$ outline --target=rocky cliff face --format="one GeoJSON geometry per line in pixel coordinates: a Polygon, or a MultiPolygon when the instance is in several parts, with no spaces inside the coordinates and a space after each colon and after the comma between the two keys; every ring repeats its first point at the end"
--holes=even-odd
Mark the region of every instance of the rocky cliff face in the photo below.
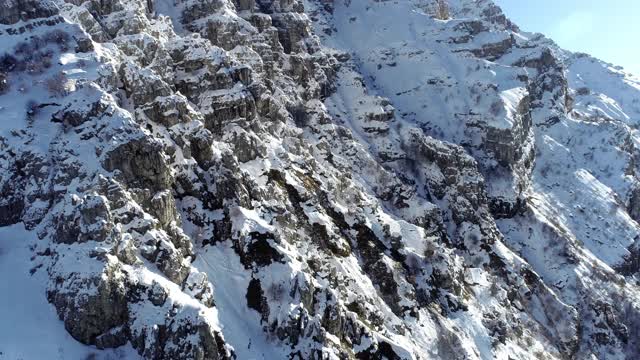
{"type": "MultiPolygon", "coordinates": [[[[490,0],[351,1],[347,0],[8,0],[0,5],[0,226],[7,230],[0,247],[27,246],[32,277],[45,279],[40,290],[75,341],[97,348],[90,356],[112,356],[108,349],[129,349],[126,355],[150,359],[309,359],[634,358],[640,355],[639,237],[640,189],[638,180],[640,80],[586,55],[568,53],[540,35],[521,32],[490,0]]],[[[31,354],[17,345],[0,343],[0,354],[31,354]]]]}

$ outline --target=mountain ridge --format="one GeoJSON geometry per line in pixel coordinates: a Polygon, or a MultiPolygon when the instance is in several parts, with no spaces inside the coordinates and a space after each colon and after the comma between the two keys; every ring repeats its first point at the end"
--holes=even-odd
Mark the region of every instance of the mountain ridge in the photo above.
{"type": "MultiPolygon", "coordinates": [[[[0,6],[0,113],[5,120],[0,127],[0,255],[12,285],[27,284],[16,294],[42,294],[32,305],[56,333],[56,339],[31,349],[25,336],[37,323],[25,308],[20,332],[1,327],[0,358],[40,358],[56,350],[60,358],[234,359],[265,358],[319,359],[542,358],[634,358],[638,353],[640,294],[638,287],[639,152],[640,81],[594,58],[565,51],[543,36],[521,32],[492,1],[484,0],[333,0],[229,0],[87,1],[5,0],[0,6]]],[[[3,318],[21,318],[9,312],[21,299],[6,297],[3,318]]]]}

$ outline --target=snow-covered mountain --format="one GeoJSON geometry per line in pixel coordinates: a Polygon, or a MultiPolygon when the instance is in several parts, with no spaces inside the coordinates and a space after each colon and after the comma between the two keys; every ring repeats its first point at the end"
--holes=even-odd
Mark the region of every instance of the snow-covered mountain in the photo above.
{"type": "Polygon", "coordinates": [[[0,0],[0,359],[572,359],[637,359],[640,353],[640,79],[592,57],[563,50],[542,35],[523,32],[488,0],[0,0]]]}

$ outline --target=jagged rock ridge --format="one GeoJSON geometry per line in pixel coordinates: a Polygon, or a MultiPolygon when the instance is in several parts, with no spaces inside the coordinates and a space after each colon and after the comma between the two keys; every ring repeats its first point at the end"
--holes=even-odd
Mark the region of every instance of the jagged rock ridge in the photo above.
{"type": "MultiPolygon", "coordinates": [[[[7,0],[0,4],[0,151],[0,219],[2,248],[30,255],[31,276],[46,280],[41,291],[75,341],[100,349],[127,348],[127,355],[150,359],[267,359],[636,358],[639,353],[638,231],[639,207],[637,126],[640,119],[640,80],[586,55],[566,52],[541,35],[522,32],[489,0],[350,1],[346,0],[87,0],[7,0]]],[[[23,356],[27,350],[0,342],[0,355],[23,356]]],[[[91,356],[112,356],[106,349],[91,356]]]]}

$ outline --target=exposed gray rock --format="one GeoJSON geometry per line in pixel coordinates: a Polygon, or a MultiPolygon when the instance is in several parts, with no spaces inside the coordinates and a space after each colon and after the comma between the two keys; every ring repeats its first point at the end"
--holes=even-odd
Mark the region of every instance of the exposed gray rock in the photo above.
{"type": "Polygon", "coordinates": [[[125,181],[132,184],[147,187],[157,191],[170,188],[172,181],[172,176],[163,154],[161,144],[146,138],[136,140],[132,140],[121,145],[107,153],[103,163],[106,170],[111,171],[118,170],[125,181]]]}
{"type": "Polygon", "coordinates": [[[58,13],[57,9],[53,2],[46,0],[5,0],[0,5],[0,24],[10,25],[22,21],[26,21],[34,19],[45,18],[53,16],[58,13]]]}
{"type": "MultiPolygon", "coordinates": [[[[57,284],[47,292],[48,299],[56,308],[60,317],[64,322],[66,330],[78,341],[88,344],[95,344],[98,336],[121,326],[127,322],[129,317],[126,295],[126,291],[121,268],[116,264],[110,263],[93,279],[83,279],[81,274],[73,274],[67,279],[57,279],[57,284]],[[80,282],[75,284],[77,291],[92,289],[90,284],[95,281],[97,285],[95,289],[96,293],[89,293],[68,292],[63,285],[69,283],[80,282]]],[[[103,341],[102,345],[106,345],[103,341]]]]}

